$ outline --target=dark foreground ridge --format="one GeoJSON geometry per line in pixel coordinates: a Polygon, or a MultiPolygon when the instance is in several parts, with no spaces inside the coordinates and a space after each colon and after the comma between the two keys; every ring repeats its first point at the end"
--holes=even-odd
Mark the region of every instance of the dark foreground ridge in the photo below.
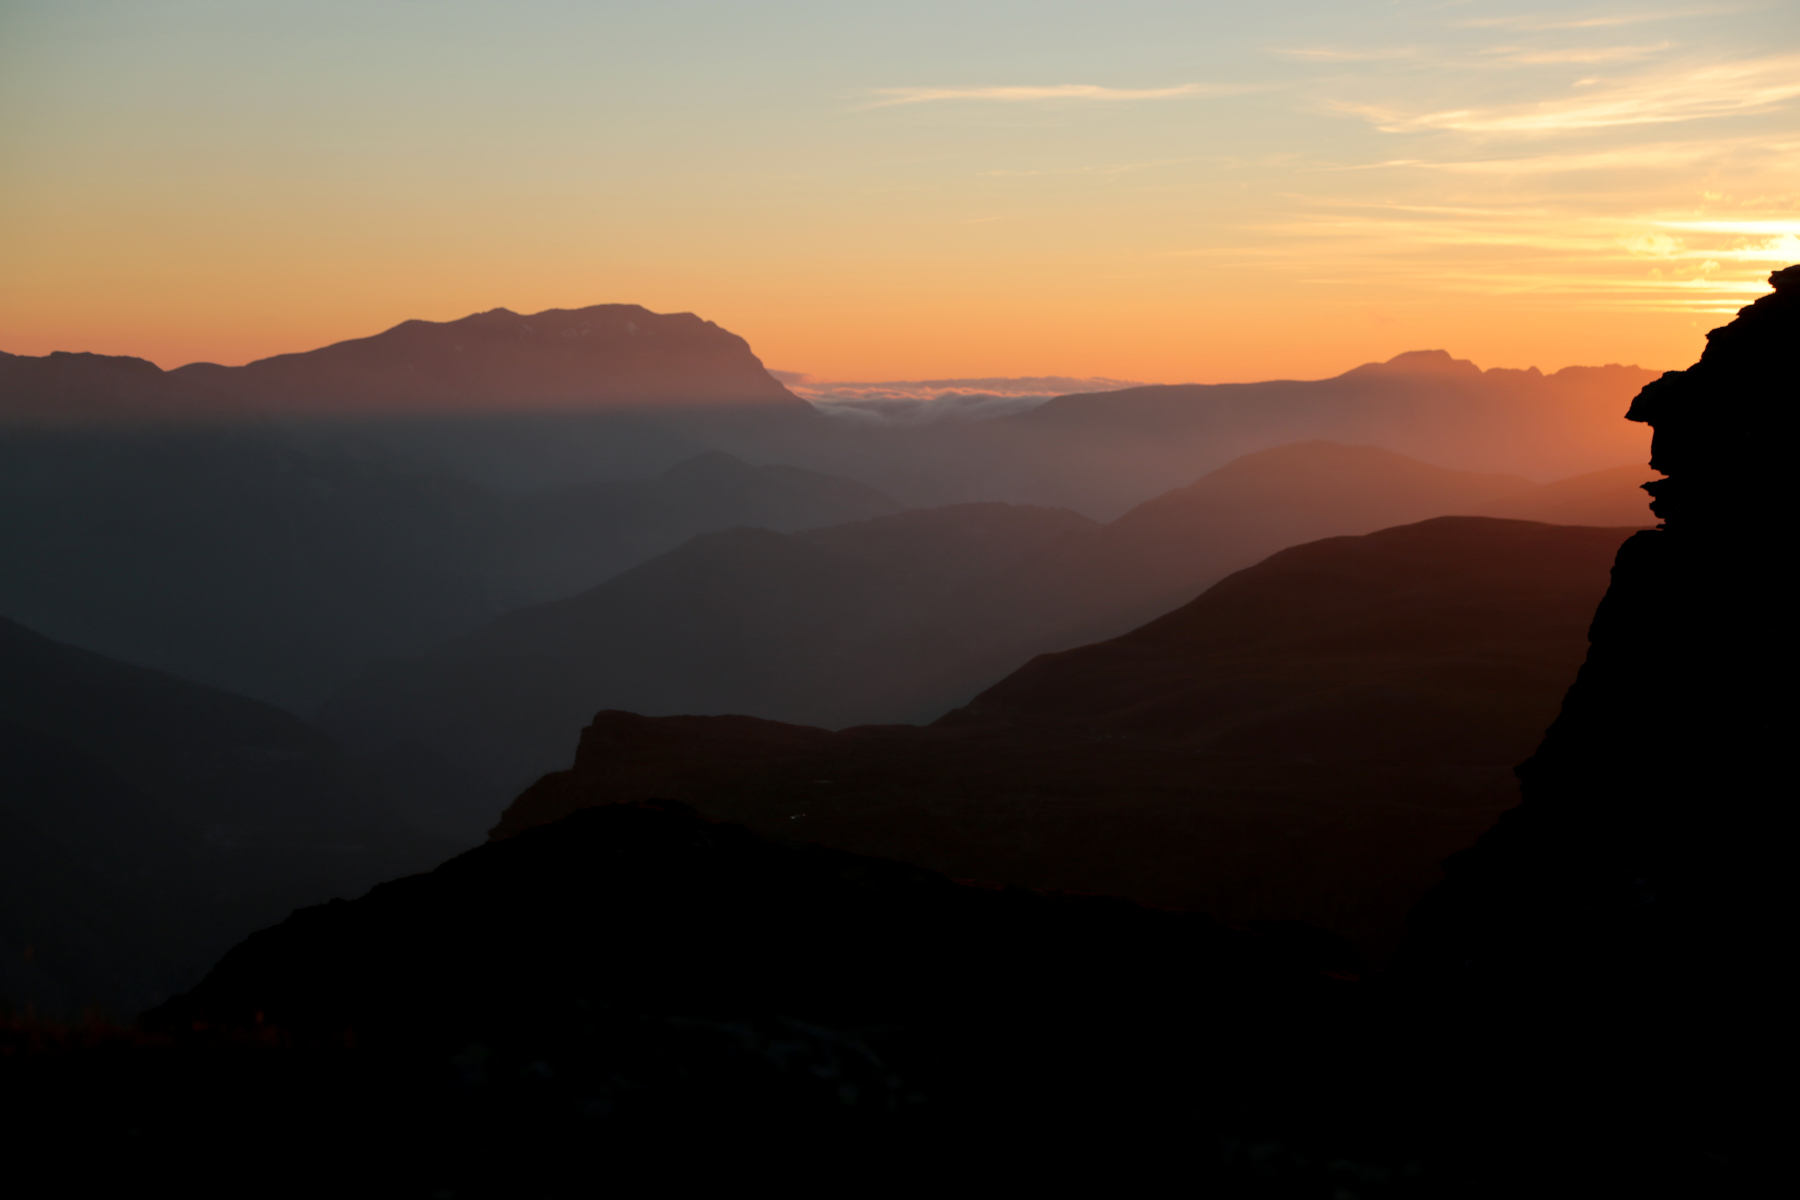
{"type": "Polygon", "coordinates": [[[195,991],[148,1015],[138,1047],[8,1055],[5,1124],[40,1156],[73,1163],[62,1190],[78,1193],[91,1172],[237,1194],[561,1196],[709,1181],[847,1192],[1091,1187],[1128,1195],[1168,1189],[1227,1196],[1769,1195],[1778,1157],[1774,1000],[1789,855],[1774,821],[1779,738],[1763,684],[1785,676],[1773,457],[1791,447],[1789,360],[1800,310],[1800,267],[1713,340],[1701,364],[1645,390],[1632,415],[1656,423],[1657,508],[1669,527],[1628,541],[1593,629],[1593,650],[1544,745],[1522,771],[1526,802],[1452,867],[1448,882],[1422,905],[1400,967],[1376,982],[1334,979],[1297,939],[1240,934],[1197,917],[1108,900],[962,885],[910,866],[760,838],[665,802],[585,808],[349,902],[307,910],[241,944],[195,991]]]}

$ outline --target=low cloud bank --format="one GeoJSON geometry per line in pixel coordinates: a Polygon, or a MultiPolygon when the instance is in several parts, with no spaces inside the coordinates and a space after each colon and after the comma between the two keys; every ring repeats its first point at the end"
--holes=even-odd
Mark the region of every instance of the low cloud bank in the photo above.
{"type": "Polygon", "coordinates": [[[981,420],[1027,410],[1059,395],[1111,391],[1143,385],[1139,382],[1099,377],[1040,376],[865,382],[815,380],[801,372],[771,371],[788,389],[828,415],[871,424],[922,424],[948,420],[981,420]]]}

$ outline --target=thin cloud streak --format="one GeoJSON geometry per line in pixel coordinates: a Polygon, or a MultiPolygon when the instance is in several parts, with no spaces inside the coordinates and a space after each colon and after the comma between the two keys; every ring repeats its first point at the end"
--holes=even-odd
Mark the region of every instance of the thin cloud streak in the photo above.
{"type": "Polygon", "coordinates": [[[1651,45],[1610,47],[1587,49],[1534,50],[1512,47],[1494,48],[1484,52],[1500,62],[1525,65],[1590,64],[1636,61],[1670,48],[1674,44],[1666,41],[1651,45]]]}
{"type": "Polygon", "coordinates": [[[1413,159],[1395,160],[1343,169],[1365,170],[1406,167],[1435,172],[1508,176],[1565,174],[1596,171],[1653,170],[1686,167],[1744,152],[1774,154],[1787,152],[1789,148],[1773,145],[1762,139],[1741,138],[1712,141],[1663,142],[1605,151],[1495,158],[1436,160],[1413,159]]]}
{"type": "Polygon", "coordinates": [[[953,101],[1004,103],[1024,103],[1067,100],[1108,102],[1139,101],[1241,94],[1254,89],[1245,85],[1188,83],[1169,87],[1128,89],[1082,84],[1037,86],[940,87],[884,88],[872,90],[879,98],[866,106],[873,108],[953,101]]]}
{"type": "Polygon", "coordinates": [[[1337,104],[1338,109],[1363,116],[1385,132],[1444,131],[1484,134],[1553,134],[1637,125],[1680,122],[1713,117],[1746,115],[1773,110],[1800,96],[1800,56],[1784,56],[1687,68],[1638,78],[1566,98],[1490,108],[1470,108],[1411,115],[1372,105],[1337,104]]]}
{"type": "Polygon", "coordinates": [[[1604,28],[1696,17],[1719,17],[1752,10],[1763,6],[1747,6],[1717,7],[1707,6],[1684,9],[1604,15],[1572,18],[1565,16],[1523,15],[1503,17],[1469,18],[1459,24],[1468,28],[1495,28],[1534,32],[1544,32],[1604,28]]]}

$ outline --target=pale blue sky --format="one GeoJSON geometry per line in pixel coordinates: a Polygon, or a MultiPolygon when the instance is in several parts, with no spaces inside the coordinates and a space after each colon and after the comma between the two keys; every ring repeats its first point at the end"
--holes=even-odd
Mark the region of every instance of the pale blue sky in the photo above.
{"type": "Polygon", "coordinates": [[[0,349],[83,348],[230,361],[369,332],[408,317],[623,300],[701,313],[747,335],[771,365],[839,378],[1058,373],[1165,379],[1320,373],[1398,350],[1436,344],[1496,366],[1630,359],[1672,366],[1777,263],[1800,257],[1800,4],[1242,3],[573,3],[11,2],[0,4],[0,349]]]}

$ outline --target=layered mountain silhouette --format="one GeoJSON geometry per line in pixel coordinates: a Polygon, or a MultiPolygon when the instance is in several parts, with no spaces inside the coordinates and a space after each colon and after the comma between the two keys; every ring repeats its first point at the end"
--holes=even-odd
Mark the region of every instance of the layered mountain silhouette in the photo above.
{"type": "MultiPolygon", "coordinates": [[[[1057,536],[1092,523],[1068,511],[988,504],[924,510],[795,534],[744,528],[705,535],[574,598],[515,612],[422,658],[382,665],[331,699],[320,709],[320,723],[354,748],[400,771],[433,776],[447,805],[458,796],[459,827],[478,837],[506,797],[561,760],[598,701],[653,711],[778,711],[822,723],[853,724],[862,713],[851,681],[860,672],[894,669],[887,656],[921,609],[1016,563],[1057,536]]],[[[864,678],[861,693],[884,686],[882,680],[864,678]]]]}
{"type": "MultiPolygon", "coordinates": [[[[352,902],[309,908],[239,946],[190,994],[147,1015],[152,1042],[9,1034],[5,1120],[80,1185],[166,1176],[228,1188],[279,1160],[296,1191],[340,1189],[349,1177],[384,1193],[514,1195],[689,1182],[923,1189],[952,1180],[1003,1187],[1159,1190],[1172,1178],[1220,1195],[1760,1194],[1788,1168],[1778,1091],[1787,854],[1779,795],[1786,748],[1764,685],[1784,643],[1775,455],[1786,443],[1798,268],[1712,340],[1703,363],[1643,391],[1632,413],[1657,425],[1655,504],[1668,528],[1634,533],[1463,516],[1291,548],[1126,638],[1040,661],[933,731],[819,730],[737,719],[602,717],[570,773],[544,780],[514,811],[575,810],[352,902]],[[1523,681],[1571,641],[1569,580],[1604,569],[1604,540],[1625,538],[1581,674],[1524,778],[1526,801],[1462,858],[1425,906],[1400,971],[1352,984],[1306,928],[1279,924],[1249,934],[1114,899],[955,883],[917,868],[806,844],[801,824],[838,778],[818,768],[875,761],[852,747],[995,727],[1036,735],[1046,777],[1098,744],[1191,786],[1239,724],[1353,765],[1364,744],[1454,761],[1481,740],[1431,730],[1438,709],[1528,692],[1523,681]],[[673,801],[623,803],[635,777],[737,769],[746,807],[786,799],[785,839],[707,820],[673,801]],[[1336,693],[1343,704],[1309,744],[1284,719],[1336,693]],[[219,1149],[197,1162],[193,1128],[219,1149]],[[1234,672],[1248,687],[1208,691],[1234,672]]],[[[944,771],[918,742],[856,782],[876,816],[918,782],[958,785],[994,760],[991,747],[944,771]]],[[[986,799],[1042,814],[1046,797],[995,775],[986,799]]],[[[1123,824],[1109,811],[1084,828],[1097,849],[1123,824]]]]}
{"type": "Polygon", "coordinates": [[[1372,445],[1457,469],[1554,479],[1644,459],[1644,436],[1615,415],[1654,373],[1634,366],[1570,367],[1548,376],[1533,370],[1480,369],[1443,351],[1414,351],[1324,380],[1136,387],[1059,397],[1036,407],[988,419],[874,425],[825,418],[768,373],[742,338],[692,314],[662,314],[618,304],[520,315],[501,308],[448,322],[408,321],[374,336],[231,367],[199,363],[164,372],[144,360],[96,355],[0,356],[0,425],[109,426],[155,423],[275,423],[314,438],[353,435],[406,457],[432,460],[463,479],[511,492],[657,472],[709,449],[761,463],[786,463],[865,482],[914,507],[989,500],[1075,509],[1103,521],[1247,453],[1310,439],[1372,445]]]}
{"type": "Polygon", "coordinates": [[[1373,446],[1450,468],[1550,480],[1646,460],[1645,431],[1617,419],[1633,395],[1658,373],[1633,366],[1569,367],[1548,376],[1533,370],[1481,369],[1442,351],[1420,351],[1321,380],[1202,385],[1158,385],[1059,397],[1025,412],[980,421],[872,428],[841,421],[781,431],[762,455],[858,478],[915,507],[970,498],[1070,507],[1103,521],[1249,453],[1312,439],[1373,446]]]}
{"type": "Polygon", "coordinates": [[[433,863],[451,844],[418,832],[419,824],[383,783],[349,760],[328,737],[279,709],[50,641],[13,622],[0,620],[0,820],[6,824],[7,903],[0,931],[0,1003],[55,1012],[99,1002],[120,1016],[190,983],[225,946],[302,904],[359,893],[378,880],[433,863]]]}
{"type": "Polygon", "coordinates": [[[38,359],[9,355],[0,360],[0,418],[50,421],[101,418],[178,419],[202,415],[447,413],[638,408],[769,408],[807,416],[812,410],[769,375],[743,339],[691,314],[657,314],[639,306],[614,304],[522,315],[500,308],[448,322],[408,321],[374,336],[230,367],[198,362],[164,373],[145,360],[59,353],[38,359]]]}
{"type": "MultiPolygon", "coordinates": [[[[933,720],[1038,655],[1121,634],[1186,602],[1229,573],[1293,543],[1439,515],[1568,497],[1517,478],[1444,470],[1372,448],[1309,442],[1247,457],[1101,527],[1065,511],[994,505],[955,506],[789,536],[745,530],[702,538],[577,597],[518,612],[409,662],[384,664],[339,692],[319,712],[320,723],[351,745],[407,772],[442,771],[446,793],[461,791],[472,812],[491,811],[526,783],[563,762],[578,730],[602,707],[656,715],[736,713],[799,724],[835,726],[933,720]]],[[[1606,514],[1628,506],[1608,488],[1643,498],[1641,489],[1608,476],[1598,508],[1606,514]]]]}
{"type": "Polygon", "coordinates": [[[1038,658],[933,725],[854,728],[836,732],[746,718],[601,713],[584,732],[573,770],[551,774],[516,800],[494,832],[501,838],[587,805],[668,797],[771,836],[801,837],[862,853],[898,858],[957,876],[1112,895],[1244,921],[1306,921],[1383,956],[1399,941],[1405,912],[1438,878],[1437,862],[1468,843],[1514,800],[1510,768],[1535,746],[1583,657],[1587,626],[1617,547],[1631,532],[1479,518],[1442,518],[1367,535],[1305,543],[1231,576],[1175,612],[1115,640],[1038,658]]]}
{"type": "Polygon", "coordinates": [[[861,485],[792,468],[753,467],[713,451],[656,477],[501,496],[358,440],[306,448],[244,431],[167,429],[131,432],[29,431],[0,438],[0,554],[12,568],[0,576],[0,610],[65,641],[307,713],[373,659],[417,653],[519,606],[577,592],[707,530],[747,525],[795,529],[895,512],[895,502],[861,485]]]}

